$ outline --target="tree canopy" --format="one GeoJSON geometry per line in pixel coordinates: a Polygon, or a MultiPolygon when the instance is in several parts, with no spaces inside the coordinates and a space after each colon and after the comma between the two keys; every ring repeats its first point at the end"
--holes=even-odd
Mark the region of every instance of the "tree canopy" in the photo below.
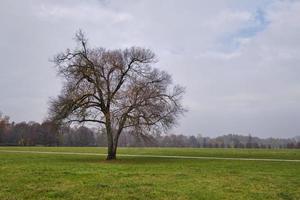
{"type": "Polygon", "coordinates": [[[153,64],[157,62],[157,58],[151,50],[139,47],[133,47],[125,49],[108,50],[104,48],[90,48],[82,31],[78,31],[75,38],[78,45],[74,50],[67,49],[66,51],[55,56],[54,62],[60,76],[64,78],[64,85],[61,94],[56,98],[51,101],[50,112],[51,119],[58,122],[73,122],[82,123],[89,122],[96,123],[105,128],[107,134],[108,150],[108,155],[107,159],[115,159],[119,136],[124,131],[131,131],[141,135],[145,135],[166,130],[170,128],[176,123],[176,119],[185,111],[181,103],[184,92],[184,88],[178,85],[173,85],[171,76],[166,72],[153,67],[153,64]]]}

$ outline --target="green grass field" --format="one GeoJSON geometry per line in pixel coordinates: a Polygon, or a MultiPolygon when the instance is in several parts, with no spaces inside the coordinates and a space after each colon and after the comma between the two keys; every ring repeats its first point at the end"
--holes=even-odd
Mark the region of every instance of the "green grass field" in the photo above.
{"type": "MultiPolygon", "coordinates": [[[[0,147],[0,195],[0,200],[11,199],[205,199],[209,200],[216,199],[293,199],[300,200],[300,162],[262,161],[191,159],[165,158],[119,157],[117,161],[105,161],[105,156],[93,155],[74,155],[23,153],[3,152],[1,150],[34,151],[51,152],[49,151],[95,153],[106,153],[106,148],[66,147],[0,147]]],[[[207,156],[225,158],[262,158],[300,160],[300,150],[274,150],[244,149],[216,149],[164,148],[119,148],[118,153],[123,154],[150,155],[207,156]]]]}

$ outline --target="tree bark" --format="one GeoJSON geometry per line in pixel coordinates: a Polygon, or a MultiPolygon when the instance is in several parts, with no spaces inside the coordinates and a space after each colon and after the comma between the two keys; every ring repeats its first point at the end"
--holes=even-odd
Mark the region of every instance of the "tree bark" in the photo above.
{"type": "Polygon", "coordinates": [[[108,151],[107,160],[114,160],[116,159],[116,155],[118,144],[119,134],[120,136],[119,132],[114,138],[112,133],[111,132],[110,136],[112,137],[108,137],[108,151]]]}
{"type": "Polygon", "coordinates": [[[116,148],[114,144],[113,130],[111,126],[110,116],[109,112],[106,116],[106,124],[107,140],[107,156],[106,160],[115,160],[116,158],[116,148]]]}
{"type": "Polygon", "coordinates": [[[116,158],[116,148],[114,144],[113,135],[112,130],[110,126],[107,126],[106,130],[107,132],[107,146],[108,144],[107,148],[108,148],[107,156],[106,160],[115,160],[116,158]]]}
{"type": "Polygon", "coordinates": [[[108,146],[108,152],[106,160],[116,160],[116,151],[114,147],[108,146]]]}
{"type": "Polygon", "coordinates": [[[108,149],[107,156],[106,160],[112,160],[116,159],[116,153],[112,139],[111,137],[109,140],[108,138],[108,147],[107,147],[108,149]]]}

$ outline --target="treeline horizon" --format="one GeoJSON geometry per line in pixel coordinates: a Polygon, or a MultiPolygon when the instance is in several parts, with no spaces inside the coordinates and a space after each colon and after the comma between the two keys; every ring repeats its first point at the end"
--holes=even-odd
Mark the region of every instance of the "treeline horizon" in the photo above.
{"type": "MultiPolygon", "coordinates": [[[[0,146],[92,146],[107,147],[107,141],[105,129],[99,129],[82,126],[58,126],[52,122],[48,121],[45,121],[41,123],[35,122],[23,122],[17,123],[9,121],[9,117],[0,115],[0,146]]],[[[250,135],[228,134],[216,137],[208,137],[200,135],[165,134],[143,135],[130,132],[126,132],[120,136],[118,144],[121,147],[182,147],[205,148],[295,148],[300,149],[300,135],[293,138],[261,138],[250,135]]]]}

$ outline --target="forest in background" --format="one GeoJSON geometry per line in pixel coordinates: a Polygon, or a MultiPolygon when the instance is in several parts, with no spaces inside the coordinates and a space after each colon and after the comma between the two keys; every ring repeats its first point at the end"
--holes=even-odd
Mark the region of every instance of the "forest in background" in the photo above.
{"type": "MultiPolygon", "coordinates": [[[[10,122],[9,117],[0,115],[0,145],[3,146],[100,146],[107,147],[107,140],[105,130],[87,127],[88,126],[59,126],[49,121],[45,121],[41,123],[33,122],[19,122],[21,123],[10,122]]],[[[250,135],[229,134],[213,138],[200,135],[190,135],[164,134],[144,135],[136,134],[133,132],[125,132],[120,137],[118,145],[122,147],[183,147],[206,148],[300,148],[300,136],[292,138],[261,138],[250,135]]]]}

